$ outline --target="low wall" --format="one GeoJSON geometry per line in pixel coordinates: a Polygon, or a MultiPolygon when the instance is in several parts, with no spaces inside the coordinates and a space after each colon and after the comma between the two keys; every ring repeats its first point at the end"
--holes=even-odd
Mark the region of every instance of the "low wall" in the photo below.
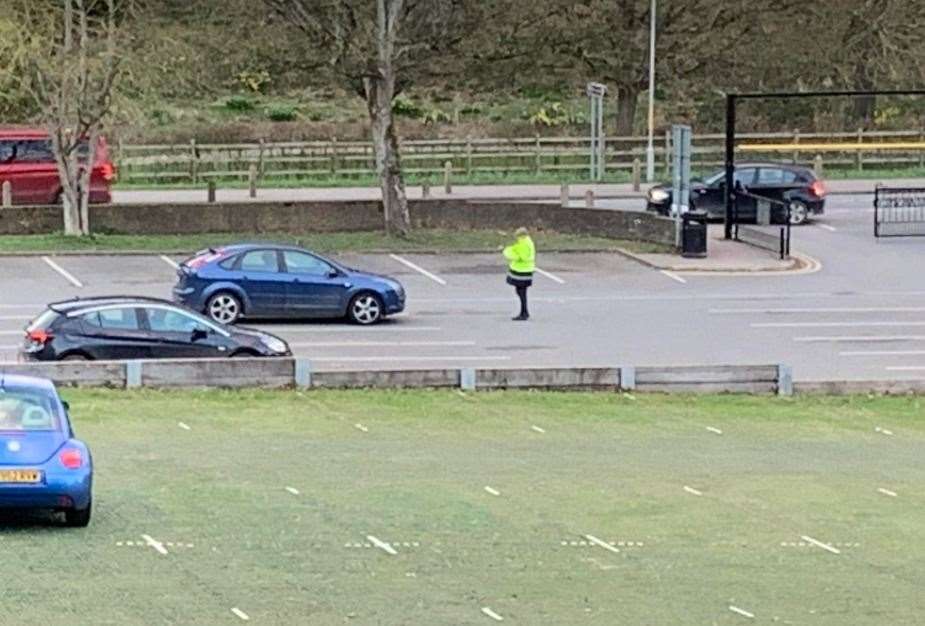
{"type": "MultiPolygon", "coordinates": [[[[91,231],[112,234],[184,234],[241,232],[258,234],[369,231],[382,229],[382,205],[375,201],[309,202],[257,202],[226,203],[129,205],[91,205],[90,210],[91,231]]],[[[421,228],[464,229],[512,229],[523,226],[569,234],[591,235],[674,245],[674,223],[669,219],[649,213],[602,209],[568,208],[555,203],[522,203],[506,201],[412,200],[409,205],[413,226],[421,228]]],[[[0,234],[42,234],[62,231],[63,226],[60,207],[16,207],[0,209],[0,234]]]]}

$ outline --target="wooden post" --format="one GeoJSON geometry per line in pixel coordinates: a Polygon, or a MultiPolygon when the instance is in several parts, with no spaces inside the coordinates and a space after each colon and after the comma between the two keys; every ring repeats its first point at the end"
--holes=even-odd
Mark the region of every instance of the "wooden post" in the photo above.
{"type": "MultiPolygon", "coordinates": [[[[919,151],[919,168],[925,168],[925,151],[920,148],[919,151]]],[[[921,129],[919,135],[919,143],[925,143],[925,129],[921,129]]]]}
{"type": "MultiPolygon", "coordinates": [[[[793,143],[797,145],[800,141],[800,132],[798,128],[793,131],[793,143]]],[[[799,161],[799,150],[795,148],[792,159],[794,164],[797,164],[799,161]]]]}
{"type": "Polygon", "coordinates": [[[535,136],[535,152],[534,171],[537,175],[542,171],[541,151],[541,143],[539,134],[537,133],[535,136]]]}
{"type": "Polygon", "coordinates": [[[190,139],[190,176],[191,180],[195,185],[198,181],[199,173],[198,152],[195,138],[190,139]]]}
{"type": "MultiPolygon", "coordinates": [[[[855,162],[857,171],[863,171],[863,158],[862,153],[860,149],[858,149],[855,154],[855,162]]],[[[858,128],[857,135],[857,143],[860,144],[863,142],[863,128],[858,128]]]]}
{"type": "Polygon", "coordinates": [[[466,174],[467,178],[471,179],[472,173],[473,149],[471,136],[467,136],[466,141],[466,155],[466,174]]]}
{"type": "Polygon", "coordinates": [[[330,171],[332,176],[336,176],[338,167],[337,166],[337,136],[332,137],[330,149],[330,171]]]}
{"type": "Polygon", "coordinates": [[[258,168],[256,164],[251,164],[248,171],[249,191],[249,198],[256,198],[257,194],[257,178],[258,168]]]}
{"type": "Polygon", "coordinates": [[[637,157],[633,159],[632,168],[632,182],[634,191],[640,191],[641,187],[641,160],[637,157]]]}
{"type": "Polygon", "coordinates": [[[668,177],[671,171],[672,154],[671,153],[672,149],[671,142],[671,131],[666,129],[665,133],[664,167],[665,176],[668,177]]]}
{"type": "Polygon", "coordinates": [[[451,194],[452,192],[451,176],[452,176],[452,161],[446,161],[444,165],[444,189],[446,194],[451,194]]]}
{"type": "Polygon", "coordinates": [[[262,179],[264,177],[265,169],[264,159],[265,147],[265,141],[262,137],[260,140],[259,138],[257,168],[258,166],[258,177],[262,179]]]}
{"type": "Polygon", "coordinates": [[[561,206],[566,207],[568,206],[570,199],[569,185],[566,183],[562,183],[560,187],[560,202],[561,206]]]}
{"type": "Polygon", "coordinates": [[[3,207],[12,207],[12,186],[10,181],[4,181],[2,184],[2,190],[0,190],[0,204],[3,207]]]}
{"type": "Polygon", "coordinates": [[[585,192],[585,204],[586,208],[594,208],[594,191],[590,189],[585,192]]]}
{"type": "Polygon", "coordinates": [[[422,186],[422,199],[431,199],[431,186],[429,182],[424,182],[422,186]]]}
{"type": "Polygon", "coordinates": [[[215,203],[216,199],[216,184],[214,180],[209,180],[207,186],[207,203],[215,203]]]}
{"type": "Polygon", "coordinates": [[[820,178],[824,176],[823,162],[823,158],[821,154],[817,154],[814,161],[814,172],[816,176],[820,178]]]}

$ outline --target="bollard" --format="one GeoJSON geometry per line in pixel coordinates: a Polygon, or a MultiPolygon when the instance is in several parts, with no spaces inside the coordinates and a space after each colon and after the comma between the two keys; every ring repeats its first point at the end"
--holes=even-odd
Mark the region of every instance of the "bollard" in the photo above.
{"type": "Polygon", "coordinates": [[[424,182],[422,186],[422,199],[431,199],[431,186],[429,182],[424,182]]]}
{"type": "Polygon", "coordinates": [[[215,203],[216,199],[216,185],[214,181],[210,180],[207,186],[207,203],[215,203]]]}
{"type": "Polygon", "coordinates": [[[566,207],[568,206],[570,199],[569,185],[566,183],[562,183],[560,189],[560,202],[561,206],[566,207]]]}
{"type": "Polygon", "coordinates": [[[638,157],[633,160],[632,169],[632,177],[633,191],[640,191],[641,187],[641,162],[638,157]]]}
{"type": "Polygon", "coordinates": [[[452,162],[446,161],[444,167],[444,189],[446,194],[451,194],[452,192],[451,178],[452,172],[452,162]]]}
{"type": "Polygon", "coordinates": [[[594,191],[590,189],[585,192],[585,204],[586,208],[594,208],[594,191]]]}
{"type": "Polygon", "coordinates": [[[258,170],[256,164],[251,164],[248,171],[249,191],[249,198],[256,198],[257,194],[257,174],[258,170]]]}
{"type": "Polygon", "coordinates": [[[4,181],[2,185],[2,192],[0,192],[0,196],[2,196],[2,201],[0,201],[0,205],[4,207],[8,207],[12,206],[12,187],[10,181],[4,181]]]}
{"type": "Polygon", "coordinates": [[[824,173],[823,158],[821,154],[817,154],[814,161],[814,172],[816,176],[821,178],[824,173]]]}

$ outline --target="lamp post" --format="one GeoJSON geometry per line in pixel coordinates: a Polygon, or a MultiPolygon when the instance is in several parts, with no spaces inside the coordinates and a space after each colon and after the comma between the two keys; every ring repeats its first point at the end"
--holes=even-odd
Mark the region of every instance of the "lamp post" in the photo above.
{"type": "Polygon", "coordinates": [[[654,100],[655,78],[655,48],[656,26],[656,0],[651,0],[650,19],[649,79],[648,96],[648,140],[646,152],[646,174],[647,182],[651,183],[654,181],[655,169],[654,146],[654,100]]]}

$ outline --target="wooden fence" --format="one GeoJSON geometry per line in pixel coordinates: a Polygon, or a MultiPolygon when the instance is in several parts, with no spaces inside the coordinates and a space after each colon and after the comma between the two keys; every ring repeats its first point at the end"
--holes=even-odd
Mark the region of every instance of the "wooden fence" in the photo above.
{"type": "MultiPolygon", "coordinates": [[[[370,142],[326,141],[274,143],[200,144],[194,140],[186,144],[160,145],[118,145],[116,159],[121,183],[169,183],[200,184],[210,180],[248,180],[250,167],[255,167],[260,180],[355,178],[373,175],[375,168],[373,149],[370,142]]],[[[412,140],[401,142],[404,173],[424,177],[440,177],[448,164],[455,180],[487,173],[501,175],[557,174],[579,177],[589,172],[590,138],[536,136],[531,138],[500,139],[412,140]]],[[[925,168],[925,131],[859,131],[846,133],[745,133],[738,135],[738,158],[779,160],[836,169],[925,168]],[[801,151],[800,143],[812,143],[801,151]]],[[[606,173],[632,172],[636,160],[644,160],[646,137],[609,137],[606,143],[604,163],[606,173]]],[[[694,136],[693,165],[696,172],[721,166],[724,158],[724,135],[706,134],[694,136]]],[[[656,157],[660,176],[668,173],[672,157],[670,131],[657,140],[656,157]]]]}

